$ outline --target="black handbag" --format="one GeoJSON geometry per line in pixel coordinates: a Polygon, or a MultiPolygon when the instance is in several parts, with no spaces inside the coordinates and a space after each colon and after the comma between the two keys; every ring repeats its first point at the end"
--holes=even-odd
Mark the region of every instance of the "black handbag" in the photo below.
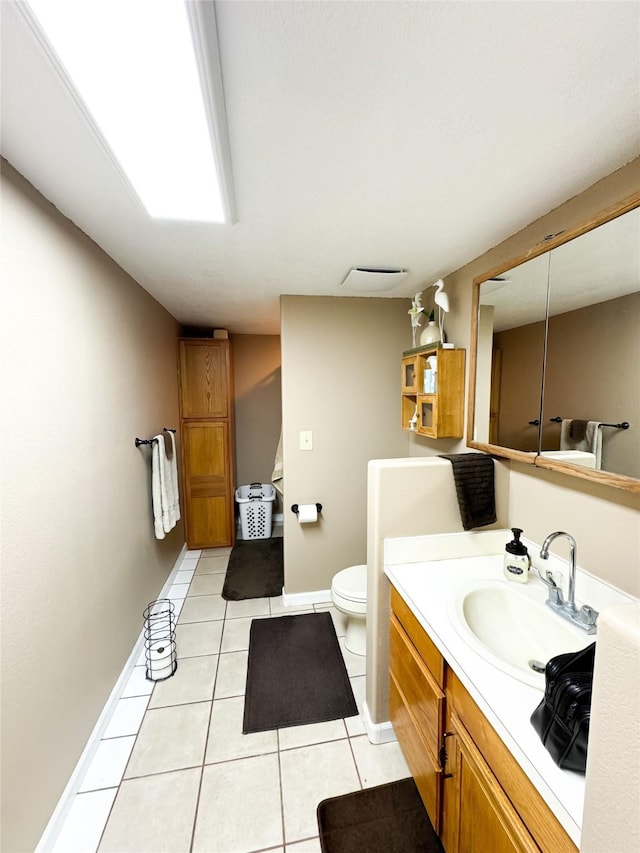
{"type": "Polygon", "coordinates": [[[579,652],[561,654],[550,659],[545,668],[546,689],[544,697],[531,716],[531,722],[554,761],[559,767],[584,774],[586,765],[595,651],[595,641],[579,652]]]}

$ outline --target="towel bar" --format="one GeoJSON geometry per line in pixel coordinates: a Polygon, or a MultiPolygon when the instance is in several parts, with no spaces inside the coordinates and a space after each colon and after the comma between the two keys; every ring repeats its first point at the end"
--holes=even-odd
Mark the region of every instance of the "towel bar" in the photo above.
{"type": "MultiPolygon", "coordinates": [[[[628,421],[624,421],[619,423],[599,423],[599,427],[607,427],[620,429],[624,430],[629,429],[630,425],[628,421]]],[[[555,417],[553,418],[549,418],[550,422],[558,423],[562,422],[563,418],[559,417],[555,417]]]]}
{"type": "MultiPolygon", "coordinates": [[[[135,446],[136,448],[142,445],[150,445],[154,443],[155,437],[150,439],[145,439],[135,438],[135,446]]],[[[174,433],[176,433],[176,429],[174,429],[163,427],[163,431],[174,433]]]]}

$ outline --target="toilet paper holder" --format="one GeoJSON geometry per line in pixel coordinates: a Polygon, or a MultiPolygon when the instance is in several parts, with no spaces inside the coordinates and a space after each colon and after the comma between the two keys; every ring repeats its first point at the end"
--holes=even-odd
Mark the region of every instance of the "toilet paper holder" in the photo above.
{"type": "MultiPolygon", "coordinates": [[[[299,505],[294,503],[291,507],[292,512],[297,515],[299,510],[299,505]]],[[[318,503],[314,504],[319,514],[322,510],[322,504],[318,503]]]]}

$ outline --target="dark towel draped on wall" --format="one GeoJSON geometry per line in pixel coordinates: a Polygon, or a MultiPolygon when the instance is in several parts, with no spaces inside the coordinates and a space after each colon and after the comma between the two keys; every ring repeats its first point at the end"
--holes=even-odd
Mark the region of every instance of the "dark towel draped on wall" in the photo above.
{"type": "Polygon", "coordinates": [[[447,459],[451,462],[462,524],[465,531],[477,527],[485,526],[497,522],[495,503],[494,472],[494,461],[492,457],[481,453],[463,453],[450,455],[440,454],[441,458],[447,459]]]}

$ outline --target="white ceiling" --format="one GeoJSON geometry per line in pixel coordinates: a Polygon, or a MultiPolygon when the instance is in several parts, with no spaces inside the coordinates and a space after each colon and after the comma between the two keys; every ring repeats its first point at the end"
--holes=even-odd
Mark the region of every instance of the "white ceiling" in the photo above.
{"type": "Polygon", "coordinates": [[[346,295],[339,287],[351,266],[408,268],[410,274],[389,296],[408,296],[458,268],[552,208],[640,154],[640,3],[578,0],[404,2],[400,0],[365,2],[216,2],[238,221],[230,226],[150,220],[131,192],[10,0],[2,0],[2,155],[184,324],[224,327],[237,334],[279,333],[279,294],[346,295]]]}

